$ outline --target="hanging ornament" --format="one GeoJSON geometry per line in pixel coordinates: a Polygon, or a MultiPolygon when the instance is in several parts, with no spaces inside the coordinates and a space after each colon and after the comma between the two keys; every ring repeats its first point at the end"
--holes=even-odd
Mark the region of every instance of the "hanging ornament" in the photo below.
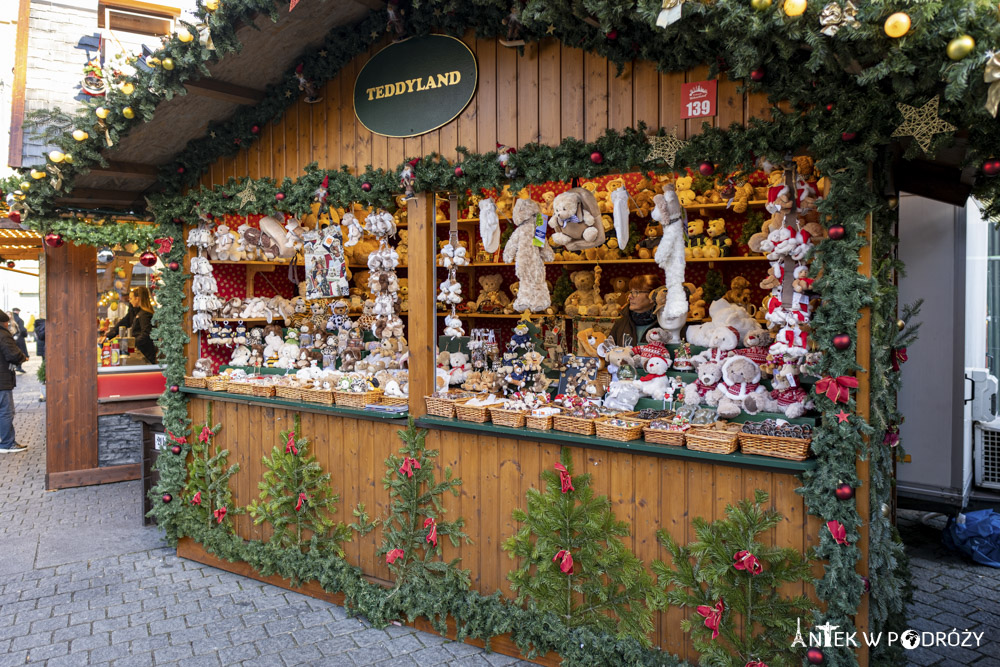
{"type": "Polygon", "coordinates": [[[825,35],[832,37],[843,27],[848,26],[855,28],[859,25],[856,17],[858,10],[854,3],[849,0],[843,6],[838,2],[831,2],[827,4],[821,12],[819,20],[821,27],[821,32],[825,35]]]}
{"type": "Polygon", "coordinates": [[[185,27],[181,27],[176,34],[177,38],[183,43],[188,43],[193,40],[193,36],[191,32],[185,27]]]}
{"type": "Polygon", "coordinates": [[[869,593],[871,588],[871,584],[868,577],[862,575],[861,577],[865,593],[869,593]]]}
{"type": "Polygon", "coordinates": [[[840,240],[844,238],[846,231],[842,225],[836,224],[831,226],[828,230],[828,238],[832,240],[840,240]]]}
{"type": "Polygon", "coordinates": [[[164,70],[174,70],[174,63],[171,58],[167,57],[162,60],[161,64],[164,70]]]}
{"type": "Polygon", "coordinates": [[[921,107],[915,107],[901,103],[897,103],[897,107],[904,118],[904,123],[897,128],[891,136],[893,137],[912,136],[920,146],[924,153],[929,153],[932,136],[942,133],[955,131],[956,127],[942,119],[938,116],[939,96],[935,96],[921,107]]]}
{"type": "Polygon", "coordinates": [[[702,175],[709,176],[713,174],[715,170],[715,165],[710,161],[705,160],[699,164],[699,171],[702,175]]]}
{"type": "Polygon", "coordinates": [[[180,266],[180,264],[176,261],[173,261],[169,262],[168,267],[171,271],[175,271],[179,270],[180,266]]]}
{"type": "Polygon", "coordinates": [[[53,248],[57,248],[63,245],[64,242],[61,234],[55,233],[49,233],[44,236],[44,241],[46,245],[53,248]]]}
{"type": "Polygon", "coordinates": [[[832,343],[835,349],[842,351],[848,349],[851,344],[851,337],[847,334],[838,334],[832,339],[832,343]]]}
{"type": "Polygon", "coordinates": [[[676,135],[677,127],[675,126],[666,136],[653,136],[648,138],[652,149],[645,159],[646,162],[652,162],[659,159],[663,159],[667,167],[673,167],[675,163],[675,159],[676,153],[684,148],[686,142],[679,139],[676,135]]]}
{"type": "Polygon", "coordinates": [[[172,453],[176,455],[180,454],[182,450],[181,446],[176,444],[171,447],[171,449],[172,453]]]}
{"type": "Polygon", "coordinates": [[[179,166],[178,168],[177,166],[176,172],[179,174],[184,174],[185,172],[185,167],[181,166],[179,166]]]}
{"type": "Polygon", "coordinates": [[[892,38],[899,38],[905,35],[909,30],[911,26],[911,18],[904,12],[896,12],[888,17],[883,26],[885,34],[892,38]]]}
{"type": "Polygon", "coordinates": [[[838,420],[838,424],[848,422],[851,415],[841,410],[835,415],[838,420]]]}
{"type": "Polygon", "coordinates": [[[162,496],[162,502],[165,503],[170,503],[173,499],[171,494],[165,492],[162,496]]]}
{"type": "Polygon", "coordinates": [[[765,71],[763,67],[758,67],[760,68],[756,68],[750,72],[750,78],[752,81],[759,82],[763,80],[765,76],[765,71]]]}
{"type": "Polygon", "coordinates": [[[97,107],[95,110],[95,114],[98,118],[102,120],[106,119],[109,115],[109,110],[103,107],[97,107]]]}
{"type": "Polygon", "coordinates": [[[825,106],[825,110],[828,112],[832,112],[835,107],[834,103],[829,103],[825,106]]]}
{"type": "Polygon", "coordinates": [[[770,8],[772,4],[772,0],[751,0],[751,5],[755,10],[760,11],[764,11],[770,8]]]}
{"type": "Polygon", "coordinates": [[[454,173],[456,177],[460,178],[464,176],[464,171],[461,166],[456,166],[458,167],[455,167],[454,173]]]}
{"type": "Polygon", "coordinates": [[[846,131],[841,133],[841,137],[842,141],[846,142],[850,142],[855,140],[858,134],[855,132],[846,131]]]}
{"type": "Polygon", "coordinates": [[[171,385],[169,389],[172,393],[176,393],[179,392],[179,386],[177,385],[171,385]]]}
{"type": "Polygon", "coordinates": [[[244,189],[237,194],[236,197],[240,202],[238,206],[239,209],[242,209],[248,204],[256,201],[255,189],[256,185],[254,181],[250,179],[246,180],[244,189]]]}
{"type": "Polygon", "coordinates": [[[125,107],[122,111],[123,117],[127,119],[133,119],[135,115],[131,107],[125,107]]]}
{"type": "Polygon", "coordinates": [[[255,135],[259,133],[260,129],[258,125],[253,125],[250,129],[251,134],[255,135]]]}
{"type": "Polygon", "coordinates": [[[951,40],[948,44],[946,51],[947,55],[951,60],[958,61],[963,59],[972,53],[975,48],[975,40],[970,36],[966,34],[951,40]]]}
{"type": "Polygon", "coordinates": [[[38,170],[32,168],[30,171],[30,175],[32,179],[38,180],[46,177],[46,172],[38,170]]]}
{"type": "MultiPolygon", "coordinates": [[[[993,176],[1000,173],[1000,160],[995,159],[991,159],[983,163],[982,168],[985,175],[989,176],[993,176]]],[[[32,176],[34,176],[34,172],[32,172],[32,176]]]]}
{"type": "Polygon", "coordinates": [[[89,138],[89,134],[85,131],[80,129],[77,129],[72,132],[72,136],[76,141],[81,142],[89,138]]]}
{"type": "Polygon", "coordinates": [[[601,164],[603,161],[603,157],[602,153],[598,151],[593,151],[590,156],[591,161],[595,164],[601,164]]]}
{"type": "Polygon", "coordinates": [[[835,495],[838,500],[845,501],[853,498],[855,494],[855,490],[850,484],[841,482],[836,488],[835,495]]]}
{"type": "Polygon", "coordinates": [[[283,192],[280,192],[276,193],[275,198],[279,202],[284,200],[285,199],[285,195],[283,192]]]}
{"type": "Polygon", "coordinates": [[[15,262],[11,260],[12,261],[7,261],[6,266],[11,269],[15,268],[15,262]]]}
{"type": "Polygon", "coordinates": [[[55,163],[62,163],[65,159],[65,154],[57,150],[52,150],[48,155],[49,160],[55,163]]]}
{"type": "Polygon", "coordinates": [[[823,653],[820,649],[811,646],[806,653],[806,658],[809,663],[815,665],[819,665],[823,664],[825,657],[823,653]]]}
{"type": "Polygon", "coordinates": [[[656,25],[661,28],[665,28],[681,19],[683,10],[683,4],[684,0],[662,0],[661,6],[661,10],[657,16],[656,25]]]}
{"type": "Polygon", "coordinates": [[[144,251],[140,256],[139,261],[143,266],[147,267],[151,267],[155,265],[157,260],[156,256],[153,252],[149,251],[144,251]]]}
{"type": "Polygon", "coordinates": [[[97,256],[97,261],[102,264],[107,264],[114,260],[114,253],[112,249],[108,247],[103,247],[98,251],[97,256]]]}
{"type": "Polygon", "coordinates": [[[783,10],[786,15],[790,17],[797,17],[803,14],[807,7],[807,0],[785,0],[783,7],[783,10]]]}
{"type": "Polygon", "coordinates": [[[72,164],[73,162],[73,157],[70,153],[66,153],[64,156],[64,161],[68,164],[72,164]]]}
{"type": "Polygon", "coordinates": [[[897,207],[899,202],[898,197],[891,196],[886,199],[887,206],[891,210],[895,210],[897,207]]]}
{"type": "Polygon", "coordinates": [[[891,513],[891,509],[889,505],[885,503],[883,503],[880,508],[881,515],[887,519],[891,513]]]}
{"type": "Polygon", "coordinates": [[[127,96],[131,95],[134,91],[134,84],[128,81],[120,83],[119,88],[122,93],[127,96]]]}
{"type": "Polygon", "coordinates": [[[370,182],[362,182],[361,187],[362,191],[367,192],[365,193],[371,192],[372,188],[372,186],[370,182]]]}

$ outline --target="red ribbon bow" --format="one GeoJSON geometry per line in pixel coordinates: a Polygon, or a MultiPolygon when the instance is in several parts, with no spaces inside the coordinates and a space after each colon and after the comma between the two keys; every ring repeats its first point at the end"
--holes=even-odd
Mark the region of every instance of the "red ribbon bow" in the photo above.
{"type": "Polygon", "coordinates": [[[893,350],[891,361],[891,367],[894,372],[898,372],[902,363],[904,363],[908,360],[907,347],[901,347],[893,350]]]}
{"type": "Polygon", "coordinates": [[[838,520],[832,520],[827,522],[827,526],[834,540],[841,545],[850,545],[846,538],[846,528],[838,520]]]}
{"type": "Polygon", "coordinates": [[[211,428],[210,430],[206,424],[202,430],[199,436],[199,441],[204,443],[208,443],[212,433],[211,428]]]}
{"type": "Polygon", "coordinates": [[[187,440],[186,437],[178,437],[168,430],[167,433],[170,438],[175,442],[179,444],[187,444],[187,440]]]}
{"type": "Polygon", "coordinates": [[[217,520],[217,523],[221,524],[227,512],[227,510],[224,506],[217,509],[213,512],[214,515],[217,520]]]}
{"type": "Polygon", "coordinates": [[[553,562],[559,561],[559,567],[562,572],[569,575],[574,574],[574,565],[572,556],[570,552],[566,550],[561,550],[552,558],[553,562]]]}
{"type": "Polygon", "coordinates": [[[154,243],[158,244],[158,254],[162,255],[166,255],[171,251],[172,247],[173,239],[170,237],[165,237],[163,238],[154,239],[154,243]]]}
{"type": "Polygon", "coordinates": [[[307,494],[301,491],[298,497],[298,501],[295,507],[295,511],[300,511],[302,507],[304,502],[307,498],[307,494]]]}
{"type": "Polygon", "coordinates": [[[554,468],[559,472],[561,488],[562,493],[575,490],[573,486],[571,477],[566,467],[560,463],[555,463],[554,468]]]}
{"type": "Polygon", "coordinates": [[[191,502],[194,505],[200,505],[201,503],[201,492],[199,491],[192,497],[191,502]]]}
{"type": "Polygon", "coordinates": [[[404,557],[404,550],[397,548],[389,551],[386,555],[386,563],[391,565],[398,559],[404,557]]]}
{"type": "Polygon", "coordinates": [[[437,527],[435,519],[432,517],[428,517],[423,524],[425,528],[430,527],[430,531],[426,537],[426,541],[436,547],[438,543],[437,532],[437,527]]]}
{"type": "Polygon", "coordinates": [[[748,551],[744,550],[735,553],[733,557],[734,559],[734,568],[737,570],[746,571],[752,575],[760,574],[763,570],[763,567],[759,560],[752,554],[748,551]]]}
{"type": "Polygon", "coordinates": [[[705,618],[704,625],[713,631],[712,638],[713,640],[717,638],[719,634],[719,626],[722,614],[725,610],[725,606],[723,600],[719,599],[713,608],[705,605],[697,606],[696,612],[705,618]]]}
{"type": "Polygon", "coordinates": [[[900,437],[898,431],[898,427],[894,426],[890,426],[884,436],[883,443],[890,447],[896,447],[900,441],[900,437]]]}
{"type": "Polygon", "coordinates": [[[291,453],[294,455],[298,455],[299,451],[295,444],[295,432],[290,432],[287,439],[286,448],[286,453],[291,453]]]}
{"type": "Polygon", "coordinates": [[[414,473],[414,469],[421,469],[421,465],[417,459],[406,456],[403,463],[399,469],[401,474],[406,474],[408,478],[412,478],[414,473]]]}
{"type": "Polygon", "coordinates": [[[814,390],[817,395],[825,395],[830,401],[837,402],[848,403],[850,398],[850,389],[858,387],[858,380],[851,376],[840,376],[836,378],[826,376],[819,380],[814,386],[814,390]]]}

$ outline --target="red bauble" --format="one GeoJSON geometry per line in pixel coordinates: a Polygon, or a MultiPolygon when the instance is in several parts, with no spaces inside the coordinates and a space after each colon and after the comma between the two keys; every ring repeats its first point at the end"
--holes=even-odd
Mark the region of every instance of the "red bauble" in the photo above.
{"type": "Polygon", "coordinates": [[[844,238],[846,232],[843,226],[838,224],[831,226],[828,230],[828,237],[832,240],[839,240],[844,238]]]}
{"type": "Polygon", "coordinates": [[[456,177],[460,177],[464,176],[464,170],[460,167],[456,167],[454,171],[456,177]]]}
{"type": "Polygon", "coordinates": [[[22,218],[20,212],[16,211],[10,211],[8,214],[8,218],[15,223],[20,223],[22,218]]]}
{"type": "Polygon", "coordinates": [[[371,191],[372,187],[372,186],[369,182],[366,182],[362,183],[361,188],[366,193],[371,191]]]}
{"type": "Polygon", "coordinates": [[[617,30],[612,30],[606,33],[606,36],[608,40],[615,40],[618,38],[618,34],[617,30]]]}
{"type": "Polygon", "coordinates": [[[862,575],[861,577],[863,584],[865,593],[866,593],[870,592],[871,586],[871,585],[870,581],[868,577],[862,575]]]}
{"type": "Polygon", "coordinates": [[[181,446],[176,444],[171,447],[171,449],[172,453],[176,455],[180,454],[182,450],[181,446]]]}
{"type": "Polygon", "coordinates": [[[6,264],[7,267],[13,269],[15,266],[15,262],[13,261],[8,261],[6,264]]]}
{"type": "Polygon", "coordinates": [[[750,77],[752,81],[758,82],[763,80],[765,76],[765,72],[763,68],[758,68],[750,71],[750,77]]]}
{"type": "Polygon", "coordinates": [[[170,387],[170,391],[173,393],[177,393],[179,390],[179,386],[177,385],[171,385],[170,387]]]}
{"type": "Polygon", "coordinates": [[[715,170],[715,166],[712,162],[708,161],[703,161],[699,166],[699,172],[703,175],[708,176],[713,174],[715,170]]]}
{"type": "Polygon", "coordinates": [[[989,160],[984,163],[982,168],[984,173],[988,176],[993,176],[1000,173],[1000,160],[992,159],[994,160],[989,160]]]}
{"type": "Polygon", "coordinates": [[[810,664],[819,665],[823,663],[825,658],[824,653],[819,649],[814,647],[808,649],[806,653],[806,659],[810,664]]]}
{"type": "Polygon", "coordinates": [[[175,261],[172,261],[168,263],[168,268],[173,271],[177,271],[180,267],[179,263],[175,261]]]}
{"type": "Polygon", "coordinates": [[[64,242],[61,234],[55,233],[49,233],[44,236],[44,241],[46,245],[53,248],[57,248],[61,246],[64,242]]]}
{"type": "Polygon", "coordinates": [[[162,501],[165,503],[170,503],[173,499],[171,494],[167,493],[164,493],[162,497],[162,501]]]}
{"type": "Polygon", "coordinates": [[[285,198],[285,194],[281,192],[278,192],[275,196],[276,200],[279,201],[283,201],[285,198]]]}
{"type": "Polygon", "coordinates": [[[836,488],[835,495],[838,500],[846,501],[854,497],[855,491],[851,485],[847,483],[841,483],[836,488]]]}
{"type": "Polygon", "coordinates": [[[601,164],[603,161],[603,154],[598,151],[596,151],[591,154],[590,158],[593,163],[597,164],[601,164]]]}
{"type": "Polygon", "coordinates": [[[151,267],[155,265],[157,260],[156,256],[153,252],[149,251],[144,251],[140,256],[139,261],[143,266],[147,267],[151,267]]]}
{"type": "Polygon", "coordinates": [[[842,132],[841,137],[843,141],[848,142],[855,140],[857,136],[857,132],[842,132]]]}
{"type": "Polygon", "coordinates": [[[182,174],[185,173],[185,169],[183,166],[179,166],[176,170],[178,174],[182,174]]]}
{"type": "Polygon", "coordinates": [[[258,125],[253,125],[250,129],[251,133],[255,135],[259,133],[260,129],[258,125]]]}
{"type": "Polygon", "coordinates": [[[848,349],[851,344],[851,337],[847,334],[838,334],[832,339],[832,343],[835,349],[842,351],[848,349]]]}
{"type": "Polygon", "coordinates": [[[835,105],[832,103],[830,103],[825,106],[826,111],[830,112],[834,109],[835,105]]]}

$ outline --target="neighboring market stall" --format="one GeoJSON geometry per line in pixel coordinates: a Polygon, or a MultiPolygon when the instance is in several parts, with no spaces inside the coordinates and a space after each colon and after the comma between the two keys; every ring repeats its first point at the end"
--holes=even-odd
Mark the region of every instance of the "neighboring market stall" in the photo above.
{"type": "Polygon", "coordinates": [[[160,454],[153,514],[184,556],[334,600],[380,624],[402,619],[548,663],[662,664],[678,657],[720,664],[897,664],[900,646],[792,645],[796,623],[900,631],[908,576],[892,522],[892,465],[899,454],[895,392],[920,307],[896,304],[896,187],[936,182],[938,196],[960,201],[972,191],[992,205],[998,136],[986,107],[995,9],[950,2],[902,15],[846,3],[592,3],[594,7],[444,2],[368,11],[358,3],[301,3],[293,9],[233,0],[212,5],[165,43],[135,80],[110,81],[108,96],[88,107],[85,137],[70,138],[14,201],[15,214],[48,234],[96,246],[132,241],[164,265],[154,323],[168,388],[161,399],[168,442],[160,454]],[[118,163],[156,162],[161,192],[146,182],[154,228],[55,220],[66,179],[93,188],[112,186],[109,175],[87,170],[105,152],[118,163]],[[262,92],[249,87],[254,79],[277,81],[262,92]],[[172,98],[185,87],[212,95],[172,98]]]}

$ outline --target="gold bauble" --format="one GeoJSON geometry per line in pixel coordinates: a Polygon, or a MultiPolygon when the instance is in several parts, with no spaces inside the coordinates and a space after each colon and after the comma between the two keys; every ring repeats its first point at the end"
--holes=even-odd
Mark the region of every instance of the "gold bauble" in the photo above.
{"type": "Polygon", "coordinates": [[[100,119],[106,119],[109,115],[109,110],[103,107],[97,107],[95,110],[95,115],[100,119]]]}
{"type": "Polygon", "coordinates": [[[899,202],[898,198],[894,196],[887,197],[887,204],[890,210],[895,210],[897,207],[899,202]]]}
{"type": "Polygon", "coordinates": [[[81,142],[89,138],[89,134],[85,131],[80,129],[75,129],[72,134],[73,137],[76,141],[81,142]]]}
{"type": "Polygon", "coordinates": [[[125,82],[121,83],[120,88],[121,92],[125,95],[131,95],[134,91],[134,85],[130,82],[125,82]]]}
{"type": "Polygon", "coordinates": [[[773,0],[751,0],[751,5],[755,10],[762,11],[766,10],[770,8],[773,0]]]}
{"type": "Polygon", "coordinates": [[[72,164],[73,162],[73,157],[71,154],[67,153],[64,156],[64,161],[68,164],[72,164]]]}
{"type": "Polygon", "coordinates": [[[797,17],[803,14],[807,7],[807,0],[785,0],[783,7],[783,9],[786,15],[792,17],[797,17]]]}
{"type": "Polygon", "coordinates": [[[65,154],[57,150],[52,150],[48,155],[50,160],[55,163],[59,163],[63,162],[65,158],[65,154]]]}
{"type": "Polygon", "coordinates": [[[20,184],[20,189],[25,190],[29,190],[31,186],[31,183],[27,181],[22,181],[20,184]]]}
{"type": "Polygon", "coordinates": [[[208,11],[212,12],[216,11],[219,7],[219,0],[205,0],[204,4],[204,8],[208,11]]]}
{"type": "Polygon", "coordinates": [[[956,61],[963,59],[971,53],[975,48],[975,41],[970,35],[963,35],[954,39],[949,42],[946,51],[949,58],[956,61]]]}
{"type": "Polygon", "coordinates": [[[911,19],[905,12],[898,12],[889,16],[884,23],[884,31],[889,37],[896,38],[904,36],[909,30],[911,26],[911,19]]]}
{"type": "Polygon", "coordinates": [[[132,107],[126,107],[122,110],[122,114],[126,119],[130,119],[134,118],[134,111],[130,108],[132,107]]]}
{"type": "Polygon", "coordinates": [[[34,180],[39,180],[46,177],[46,172],[37,170],[35,169],[31,169],[30,174],[31,178],[36,179],[34,180]]]}
{"type": "Polygon", "coordinates": [[[900,319],[896,322],[897,329],[901,331],[905,328],[906,324],[904,320],[900,319]]]}
{"type": "Polygon", "coordinates": [[[164,58],[161,62],[162,66],[164,70],[174,70],[174,61],[170,58],[164,58]]]}
{"type": "Polygon", "coordinates": [[[187,43],[193,41],[193,36],[190,31],[182,27],[177,32],[177,36],[179,40],[183,43],[187,43]]]}
{"type": "Polygon", "coordinates": [[[883,517],[889,517],[891,513],[891,509],[888,504],[882,503],[880,510],[883,517]]]}

